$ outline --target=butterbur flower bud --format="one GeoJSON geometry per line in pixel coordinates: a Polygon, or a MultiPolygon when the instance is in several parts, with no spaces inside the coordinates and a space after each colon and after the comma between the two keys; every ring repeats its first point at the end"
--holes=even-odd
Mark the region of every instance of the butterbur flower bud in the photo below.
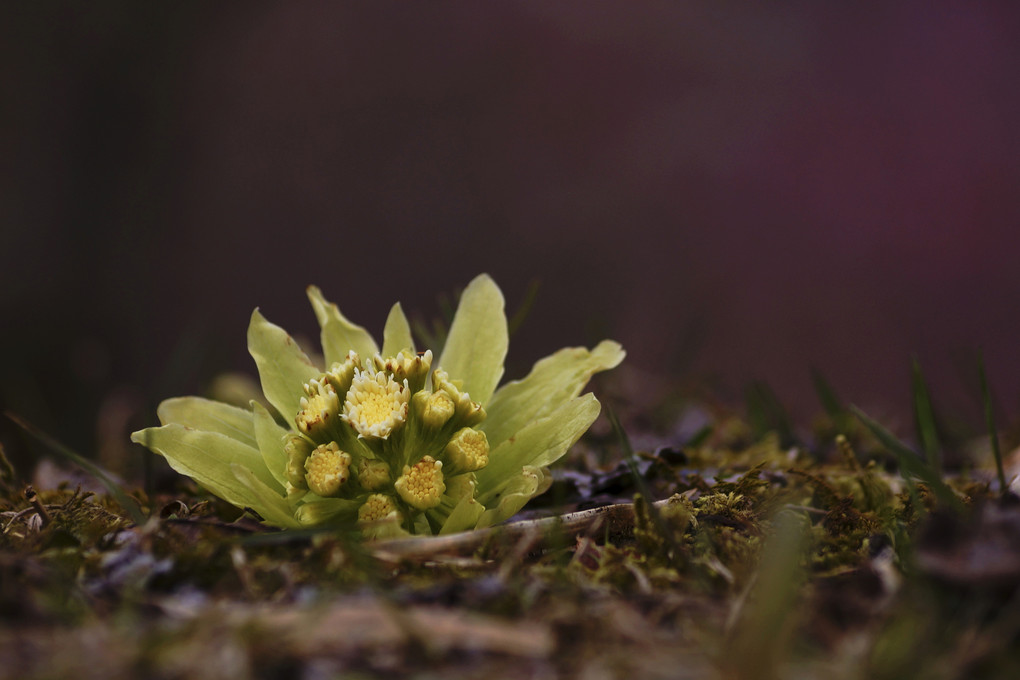
{"type": "Polygon", "coordinates": [[[480,470],[488,464],[489,452],[489,447],[485,433],[479,430],[466,427],[456,432],[445,448],[442,456],[450,474],[458,474],[480,470]]]}
{"type": "Polygon", "coordinates": [[[402,474],[394,484],[396,491],[407,504],[419,510],[425,510],[437,506],[446,488],[442,471],[443,462],[437,461],[430,456],[426,456],[414,466],[405,466],[402,474]]]}
{"type": "Polygon", "coordinates": [[[441,391],[429,394],[421,393],[426,397],[422,399],[420,415],[423,425],[430,429],[438,429],[444,426],[451,419],[455,412],[455,403],[447,393],[441,391]]]}
{"type": "Polygon", "coordinates": [[[348,479],[350,475],[351,455],[340,450],[335,441],[328,444],[320,445],[314,449],[305,462],[306,480],[309,490],[320,496],[327,497],[336,495],[342,486],[348,479]]]}
{"type": "Polygon", "coordinates": [[[302,437],[295,434],[289,434],[285,437],[284,450],[287,460],[286,475],[290,484],[297,489],[308,489],[305,477],[305,463],[315,446],[302,437]]]}
{"type": "Polygon", "coordinates": [[[383,461],[375,459],[362,458],[359,463],[357,471],[358,481],[364,489],[372,491],[380,489],[389,484],[391,480],[389,466],[383,461]]]}
{"type": "Polygon", "coordinates": [[[337,418],[339,413],[339,398],[333,386],[324,380],[314,379],[304,385],[305,397],[301,398],[300,403],[301,409],[295,419],[297,427],[305,434],[317,441],[328,440],[334,422],[337,418]]]}
{"type": "Polygon", "coordinates": [[[322,380],[330,384],[338,396],[338,401],[344,400],[354,378],[356,369],[361,366],[361,361],[357,353],[351,351],[344,362],[337,362],[333,364],[329,371],[323,374],[322,380]]]}
{"type": "Polygon", "coordinates": [[[480,404],[472,401],[469,394],[461,391],[455,383],[449,379],[448,375],[443,369],[437,369],[432,376],[434,393],[443,392],[450,398],[455,407],[454,416],[459,426],[472,426],[481,423],[486,417],[485,411],[480,404]]]}
{"type": "Polygon", "coordinates": [[[399,510],[394,499],[386,495],[377,493],[370,495],[362,506],[358,509],[358,520],[362,523],[378,522],[387,518],[393,513],[399,514],[399,510]]]}
{"type": "Polygon", "coordinates": [[[419,355],[409,351],[399,351],[395,357],[383,358],[376,354],[373,360],[378,370],[384,370],[392,375],[394,380],[399,383],[406,380],[410,391],[414,393],[423,388],[432,363],[433,355],[431,350],[427,350],[419,355]]]}
{"type": "Polygon", "coordinates": [[[401,385],[383,371],[374,372],[367,370],[356,370],[350,389],[347,393],[342,414],[343,419],[353,427],[361,437],[383,439],[388,438],[392,431],[402,426],[406,419],[410,394],[406,379],[401,385]]]}

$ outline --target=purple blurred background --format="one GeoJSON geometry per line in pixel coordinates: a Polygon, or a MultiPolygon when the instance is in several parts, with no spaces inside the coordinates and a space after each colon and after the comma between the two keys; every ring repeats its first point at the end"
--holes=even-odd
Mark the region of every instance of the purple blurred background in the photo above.
{"type": "Polygon", "coordinates": [[[1020,10],[1015,3],[904,3],[846,8],[829,3],[137,3],[8,3],[0,29],[3,85],[0,262],[0,385],[3,402],[88,451],[99,411],[132,408],[202,386],[218,369],[250,369],[243,333],[253,306],[292,331],[315,335],[303,287],[316,282],[352,318],[378,333],[392,300],[427,317],[437,310],[436,299],[486,270],[502,285],[513,311],[535,278],[542,282],[532,314],[512,344],[510,377],[520,376],[532,360],[564,345],[612,337],[625,343],[631,368],[709,382],[738,399],[749,380],[762,379],[802,418],[818,410],[807,370],[818,366],[846,400],[895,412],[909,410],[909,359],[918,356],[939,403],[975,407],[975,355],[983,349],[993,384],[1007,409],[1018,405],[1017,315],[1020,308],[1017,225],[1020,220],[1020,10]]]}

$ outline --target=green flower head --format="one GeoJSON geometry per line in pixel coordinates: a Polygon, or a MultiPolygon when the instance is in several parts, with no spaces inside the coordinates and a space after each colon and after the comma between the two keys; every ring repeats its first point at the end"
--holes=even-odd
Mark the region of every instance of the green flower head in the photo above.
{"type": "Polygon", "coordinates": [[[440,357],[435,361],[431,350],[417,351],[405,316],[398,302],[391,310],[384,329],[382,349],[362,327],[353,324],[313,286],[307,292],[320,326],[325,367],[317,367],[283,329],[267,321],[256,308],[248,329],[248,347],[258,369],[265,398],[273,410],[253,401],[249,410],[194,396],[165,400],[157,410],[162,426],[134,432],[131,439],[164,456],[173,468],[230,503],[256,512],[266,523],[286,529],[325,525],[359,527],[368,537],[448,533],[492,525],[510,518],[551,483],[546,467],[566,453],[597,417],[601,406],[591,393],[579,396],[592,374],[618,366],[625,354],[617,342],[603,341],[593,349],[565,348],[537,362],[527,377],[499,387],[508,341],[503,295],[490,277],[481,274],[464,291],[440,357]]]}

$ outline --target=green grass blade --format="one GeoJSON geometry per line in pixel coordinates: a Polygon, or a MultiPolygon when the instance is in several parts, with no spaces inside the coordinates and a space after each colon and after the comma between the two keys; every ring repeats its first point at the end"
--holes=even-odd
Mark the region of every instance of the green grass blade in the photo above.
{"type": "Polygon", "coordinates": [[[111,497],[124,508],[133,522],[140,526],[146,522],[147,518],[138,505],[103,469],[92,461],[82,456],[46,433],[40,430],[16,414],[9,411],[4,411],[5,416],[54,452],[80,467],[97,479],[107,490],[111,497]]]}
{"type": "Polygon", "coordinates": [[[645,480],[642,476],[637,465],[636,455],[630,443],[629,439],[616,414],[610,407],[606,404],[605,413],[618,440],[626,463],[638,490],[644,501],[650,519],[659,535],[667,541],[671,550],[676,551],[677,547],[672,539],[672,535],[667,529],[658,510],[654,505],[655,498],[645,480]]]}
{"type": "Polygon", "coordinates": [[[771,387],[764,381],[759,380],[751,383],[746,392],[746,400],[749,420],[755,435],[760,438],[772,430],[779,435],[781,446],[786,447],[793,445],[796,441],[791,421],[787,411],[771,387]]]}
{"type": "Polygon", "coordinates": [[[779,666],[789,655],[789,649],[794,637],[792,621],[798,614],[797,607],[805,577],[804,563],[809,542],[810,524],[791,511],[783,511],[773,519],[775,532],[765,543],[756,579],[750,589],[747,607],[740,610],[740,617],[735,623],[726,653],[720,660],[738,678],[780,678],[779,666]]]}
{"type": "Polygon", "coordinates": [[[700,428],[685,442],[681,448],[688,448],[693,449],[701,446],[707,442],[714,432],[714,426],[711,424],[706,424],[700,428]]]}
{"type": "Polygon", "coordinates": [[[508,323],[508,333],[512,338],[519,328],[520,328],[532,309],[541,285],[541,280],[537,277],[532,279],[526,292],[524,298],[518,306],[512,317],[508,323]]]}
{"type": "Polygon", "coordinates": [[[636,464],[636,457],[627,435],[614,411],[607,405],[605,405],[604,411],[621,448],[624,460],[627,465],[630,472],[639,491],[650,501],[652,500],[649,490],[636,464]]]}
{"type": "Polygon", "coordinates": [[[928,463],[937,475],[941,473],[941,446],[939,440],[937,426],[928,388],[923,376],[919,363],[915,357],[912,363],[912,383],[914,414],[919,437],[928,463]]]}
{"type": "Polygon", "coordinates": [[[1005,475],[994,415],[993,403],[986,373],[983,356],[979,354],[978,360],[979,376],[985,419],[996,467],[1001,492],[1005,493],[1008,489],[1007,482],[1005,475]]]}
{"type": "Polygon", "coordinates": [[[923,461],[916,453],[904,444],[894,435],[876,421],[872,419],[856,406],[852,406],[851,410],[872,433],[886,449],[897,458],[901,474],[905,479],[909,479],[909,475],[925,483],[942,503],[948,507],[958,512],[962,512],[965,506],[948,485],[942,480],[940,475],[923,461]]]}
{"type": "Polygon", "coordinates": [[[842,402],[837,395],[831,385],[824,376],[821,371],[815,368],[811,368],[810,372],[813,385],[820,402],[827,415],[834,420],[840,417],[846,413],[846,409],[842,402]]]}

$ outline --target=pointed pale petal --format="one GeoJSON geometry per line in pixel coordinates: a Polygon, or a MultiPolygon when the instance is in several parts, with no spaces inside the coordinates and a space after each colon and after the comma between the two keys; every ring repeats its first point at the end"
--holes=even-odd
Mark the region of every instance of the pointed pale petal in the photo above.
{"type": "Polygon", "coordinates": [[[257,402],[252,402],[255,438],[256,444],[269,471],[282,488],[286,488],[287,478],[286,474],[287,458],[284,448],[283,439],[288,430],[278,425],[267,409],[257,402]]]}
{"type": "Polygon", "coordinates": [[[364,359],[370,358],[379,351],[373,338],[363,327],[353,324],[340,312],[338,307],[324,298],[319,287],[309,286],[306,291],[314,310],[321,329],[321,341],[327,370],[334,362],[343,362],[351,350],[355,351],[364,359]]]}
{"type": "Polygon", "coordinates": [[[248,468],[237,463],[231,463],[230,468],[236,479],[244,485],[257,500],[257,502],[248,506],[260,515],[266,523],[283,528],[300,528],[300,524],[294,517],[286,499],[265,484],[248,468]]]}
{"type": "Polygon", "coordinates": [[[270,474],[258,450],[220,433],[196,430],[177,424],[170,424],[157,428],[149,428],[132,434],[132,440],[163,456],[174,470],[190,477],[206,489],[230,503],[239,507],[257,507],[259,500],[246,485],[242,484],[233,473],[230,466],[235,463],[247,468],[262,482],[270,488],[282,494],[283,489],[270,474]]]}
{"type": "Polygon", "coordinates": [[[475,528],[483,528],[497,524],[508,519],[520,511],[529,500],[539,493],[545,477],[541,469],[531,466],[524,466],[520,471],[508,479],[502,486],[501,491],[486,504],[491,507],[481,514],[476,523],[475,528]]]}
{"type": "Polygon", "coordinates": [[[194,429],[220,433],[250,446],[257,446],[253,426],[252,412],[220,402],[198,397],[190,396],[167,399],[159,405],[157,412],[160,422],[164,425],[175,423],[194,429]]]}
{"type": "Polygon", "coordinates": [[[492,395],[503,373],[508,343],[507,322],[504,309],[505,301],[499,288],[488,275],[482,274],[471,281],[462,294],[438,367],[447,371],[452,380],[462,380],[463,390],[468,392],[472,400],[485,405],[492,395]]]}
{"type": "Polygon", "coordinates": [[[257,364],[263,391],[267,399],[288,422],[292,422],[300,407],[300,399],[305,396],[303,385],[320,374],[319,369],[315,367],[293,339],[280,327],[267,321],[256,308],[252,315],[248,331],[248,349],[257,364]]]}
{"type": "Polygon", "coordinates": [[[392,357],[402,350],[414,352],[415,348],[410,326],[399,302],[391,308],[385,325],[383,337],[383,347],[381,353],[383,357],[392,357]]]}
{"type": "Polygon", "coordinates": [[[600,412],[600,403],[589,393],[571,400],[548,416],[534,421],[490,451],[488,466],[475,472],[479,488],[478,499],[489,507],[494,494],[506,480],[516,475],[523,466],[546,466],[561,458],[592,424],[600,412]]]}
{"type": "Polygon", "coordinates": [[[626,355],[620,344],[606,339],[590,351],[582,347],[565,348],[536,362],[530,373],[523,380],[509,382],[500,388],[485,407],[488,418],[478,427],[485,432],[490,445],[493,449],[534,420],[550,413],[568,401],[578,396],[593,374],[616,367],[626,355]]]}

